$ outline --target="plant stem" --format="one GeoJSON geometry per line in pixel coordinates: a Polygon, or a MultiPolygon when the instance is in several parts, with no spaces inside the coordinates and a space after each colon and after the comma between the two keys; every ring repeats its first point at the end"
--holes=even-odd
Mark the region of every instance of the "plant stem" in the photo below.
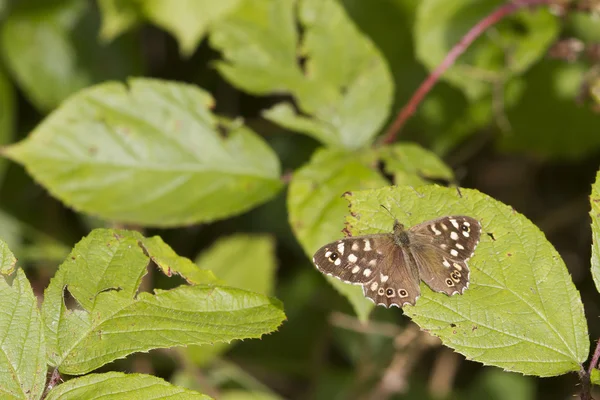
{"type": "Polygon", "coordinates": [[[408,119],[416,110],[418,106],[427,93],[431,90],[440,77],[474,41],[476,39],[491,26],[495,24],[505,17],[523,8],[541,5],[550,5],[557,0],[519,0],[501,6],[470,29],[452,49],[448,53],[445,58],[440,64],[427,78],[414,93],[410,100],[402,109],[392,124],[385,133],[382,138],[381,143],[388,144],[394,142],[398,134],[408,119]]]}

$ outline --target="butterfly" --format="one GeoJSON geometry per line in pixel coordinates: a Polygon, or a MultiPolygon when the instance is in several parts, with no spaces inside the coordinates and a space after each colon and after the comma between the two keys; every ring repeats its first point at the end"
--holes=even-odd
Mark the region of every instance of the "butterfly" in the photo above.
{"type": "Polygon", "coordinates": [[[481,226],[478,220],[468,216],[447,216],[423,222],[408,229],[395,219],[392,232],[345,238],[325,245],[316,252],[313,258],[313,262],[319,271],[348,283],[362,285],[364,295],[377,305],[402,307],[407,304],[414,305],[420,294],[420,280],[424,281],[433,291],[444,293],[450,296],[458,293],[462,294],[469,284],[469,269],[466,262],[471,258],[480,240],[481,226]]]}

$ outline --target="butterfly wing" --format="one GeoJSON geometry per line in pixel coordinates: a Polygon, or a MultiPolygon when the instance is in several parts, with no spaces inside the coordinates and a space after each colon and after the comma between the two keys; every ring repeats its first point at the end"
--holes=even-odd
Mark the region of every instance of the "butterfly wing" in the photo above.
{"type": "Polygon", "coordinates": [[[379,305],[400,307],[405,304],[414,304],[420,294],[419,281],[419,276],[416,270],[408,261],[406,252],[396,244],[392,234],[376,234],[342,239],[325,245],[316,252],[312,261],[320,272],[337,278],[347,283],[363,285],[363,292],[365,296],[379,305]]]}
{"type": "Polygon", "coordinates": [[[458,293],[462,294],[469,284],[469,269],[467,263],[468,259],[473,255],[474,251],[480,240],[481,228],[479,221],[467,216],[450,216],[428,221],[413,227],[409,230],[411,234],[411,243],[409,247],[410,254],[414,261],[420,277],[432,290],[450,295],[458,293]]]}

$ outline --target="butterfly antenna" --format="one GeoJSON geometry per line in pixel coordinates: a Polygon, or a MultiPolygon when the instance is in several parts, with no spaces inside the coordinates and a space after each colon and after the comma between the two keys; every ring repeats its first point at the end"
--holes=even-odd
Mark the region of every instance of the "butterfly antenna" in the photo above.
{"type": "Polygon", "coordinates": [[[385,206],[381,204],[380,205],[381,207],[387,211],[394,220],[396,220],[396,218],[390,210],[385,206]]]}

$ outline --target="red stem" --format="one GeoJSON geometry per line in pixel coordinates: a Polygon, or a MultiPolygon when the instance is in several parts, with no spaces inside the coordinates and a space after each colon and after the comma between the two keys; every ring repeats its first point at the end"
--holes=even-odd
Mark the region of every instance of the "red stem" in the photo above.
{"type": "Polygon", "coordinates": [[[505,4],[496,9],[496,10],[473,26],[449,52],[441,63],[427,78],[414,93],[407,105],[402,109],[392,124],[382,138],[382,143],[387,144],[392,143],[408,119],[416,110],[422,100],[435,84],[440,77],[473,42],[476,39],[487,29],[498,22],[504,17],[513,13],[522,8],[555,3],[557,0],[514,0],[514,2],[505,4]]]}

